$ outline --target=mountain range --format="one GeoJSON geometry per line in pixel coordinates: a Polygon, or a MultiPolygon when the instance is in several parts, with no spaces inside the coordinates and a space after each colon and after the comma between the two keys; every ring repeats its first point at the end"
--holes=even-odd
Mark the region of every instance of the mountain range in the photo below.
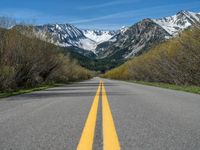
{"type": "MultiPolygon", "coordinates": [[[[153,19],[147,18],[140,21],[129,27],[124,27],[118,30],[109,31],[97,30],[93,30],[79,29],[73,25],[67,24],[52,24],[40,25],[32,26],[34,35],[41,39],[62,47],[71,47],[75,50],[73,51],[85,56],[99,59],[106,58],[111,58],[116,60],[121,59],[127,59],[141,54],[148,50],[151,47],[156,44],[174,37],[189,27],[199,25],[200,23],[200,13],[196,13],[187,11],[181,11],[176,14],[169,17],[165,17],[157,19],[153,19]]],[[[22,31],[24,30],[24,26],[20,25],[13,27],[21,30],[22,31]]]]}
{"type": "Polygon", "coordinates": [[[191,26],[199,25],[200,21],[200,13],[196,13],[187,11],[180,11],[175,15],[158,19],[150,19],[148,18],[141,21],[129,27],[124,31],[119,33],[110,39],[109,41],[99,44],[96,49],[96,53],[97,53],[99,58],[111,57],[118,58],[129,58],[141,54],[147,50],[152,46],[155,45],[160,42],[176,36],[184,30],[191,26]]]}

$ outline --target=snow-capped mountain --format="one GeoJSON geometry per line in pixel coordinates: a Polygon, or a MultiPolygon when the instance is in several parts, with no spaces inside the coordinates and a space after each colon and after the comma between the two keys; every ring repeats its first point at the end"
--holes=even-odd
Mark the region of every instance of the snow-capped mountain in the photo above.
{"type": "Polygon", "coordinates": [[[182,31],[190,26],[194,25],[200,22],[200,13],[196,13],[187,11],[181,11],[179,12],[175,15],[168,17],[166,17],[158,19],[153,19],[153,21],[159,25],[167,31],[170,35],[174,36],[181,32],[182,31]]]}
{"type": "MultiPolygon", "coordinates": [[[[123,27],[116,31],[90,30],[83,30],[79,29],[72,25],[68,24],[51,24],[36,26],[32,26],[33,32],[37,37],[41,39],[63,47],[74,47],[74,50],[84,55],[94,56],[97,58],[102,58],[111,57],[116,59],[124,59],[132,57],[136,55],[140,55],[147,50],[152,46],[160,42],[168,39],[177,35],[185,29],[191,26],[194,26],[200,24],[200,13],[196,13],[187,11],[181,11],[174,15],[169,17],[165,17],[158,19],[151,19],[147,18],[140,21],[129,27],[123,27]]],[[[23,25],[20,31],[24,30],[23,25]]]]}
{"type": "Polygon", "coordinates": [[[103,42],[108,41],[110,39],[115,35],[116,35],[118,31],[111,31],[95,30],[82,30],[83,34],[88,38],[94,41],[98,44],[102,43],[103,42]]]}
{"type": "Polygon", "coordinates": [[[108,40],[114,36],[117,32],[118,31],[111,31],[91,30],[83,30],[79,29],[72,25],[68,24],[46,24],[48,25],[33,26],[33,32],[35,35],[37,37],[41,39],[57,45],[59,46],[66,47],[75,47],[83,50],[80,51],[83,53],[85,52],[83,51],[89,51],[95,54],[96,53],[95,50],[98,44],[99,44],[108,40]]]}
{"type": "Polygon", "coordinates": [[[49,25],[35,26],[34,27],[34,32],[37,36],[43,38],[41,39],[49,38],[51,43],[64,47],[75,46],[73,47],[78,47],[78,48],[94,52],[97,44],[96,43],[96,42],[86,37],[81,30],[72,25],[68,24],[47,24],[49,25]]]}
{"type": "Polygon", "coordinates": [[[185,29],[191,26],[199,25],[200,23],[200,13],[196,13],[187,11],[180,11],[175,15],[168,17],[157,19],[144,19],[130,27],[126,28],[119,33],[114,36],[108,41],[102,43],[97,46],[96,51],[97,56],[100,58],[110,57],[120,59],[129,58],[141,54],[147,50],[152,46],[160,42],[175,36],[179,33],[183,31],[185,29]]]}
{"type": "Polygon", "coordinates": [[[135,24],[124,31],[114,36],[115,37],[111,38],[116,40],[110,40],[106,42],[99,44],[97,48],[96,47],[96,52],[99,58],[111,57],[114,58],[120,59],[129,58],[133,56],[137,55],[143,51],[143,50],[148,48],[154,44],[155,44],[165,39],[166,36],[170,36],[170,34],[166,31],[159,25],[150,19],[145,19],[135,24]]]}

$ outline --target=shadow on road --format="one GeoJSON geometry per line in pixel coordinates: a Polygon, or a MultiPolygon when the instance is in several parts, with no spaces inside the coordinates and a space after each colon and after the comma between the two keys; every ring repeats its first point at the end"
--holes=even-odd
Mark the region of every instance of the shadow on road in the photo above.
{"type": "MultiPolygon", "coordinates": [[[[98,87],[99,83],[75,83],[73,84],[66,85],[63,87],[98,87]]],[[[117,84],[109,83],[104,83],[105,86],[117,86],[117,84]]]]}
{"type": "MultiPolygon", "coordinates": [[[[51,92],[45,91],[47,92],[38,92],[17,96],[17,98],[11,98],[7,100],[11,101],[20,100],[42,99],[55,98],[55,99],[58,98],[67,97],[65,98],[70,97],[91,97],[95,95],[95,91],[91,92],[79,92],[81,91],[77,92],[51,92]]],[[[130,93],[128,94],[129,93],[120,92],[122,93],[118,92],[107,92],[107,95],[112,96],[117,96],[130,95],[130,93]]]]}
{"type": "MultiPolygon", "coordinates": [[[[9,98],[8,100],[10,101],[23,100],[40,99],[56,98],[69,97],[91,97],[95,96],[96,90],[99,84],[97,83],[74,83],[76,84],[65,85],[65,86],[53,88],[42,91],[35,92],[27,94],[25,94],[9,98]]],[[[114,96],[128,95],[128,93],[122,92],[107,92],[107,95],[116,95],[114,96]]],[[[120,86],[116,84],[105,83],[104,85],[107,87],[112,86],[120,86]]],[[[130,96],[130,93],[129,94],[130,96]]]]}

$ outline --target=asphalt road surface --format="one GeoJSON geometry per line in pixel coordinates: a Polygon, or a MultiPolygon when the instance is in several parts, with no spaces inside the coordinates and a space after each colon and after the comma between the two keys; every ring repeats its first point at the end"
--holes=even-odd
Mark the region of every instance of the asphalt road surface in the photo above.
{"type": "Polygon", "coordinates": [[[124,150],[200,150],[200,95],[148,86],[119,81],[96,78],[90,80],[61,87],[52,88],[47,90],[7,98],[0,100],[0,150],[89,150],[93,148],[95,150],[115,150],[119,149],[124,150]]]}

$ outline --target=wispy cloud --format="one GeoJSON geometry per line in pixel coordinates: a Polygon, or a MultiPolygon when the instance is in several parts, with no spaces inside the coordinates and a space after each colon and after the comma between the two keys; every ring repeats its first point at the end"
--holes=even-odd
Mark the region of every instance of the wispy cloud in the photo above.
{"type": "MultiPolygon", "coordinates": [[[[160,17],[164,15],[167,15],[172,14],[180,10],[198,10],[200,5],[200,1],[195,1],[197,2],[188,2],[176,4],[163,5],[159,5],[150,7],[145,7],[132,10],[121,11],[115,12],[117,13],[112,13],[105,15],[101,15],[94,14],[98,16],[89,18],[90,14],[80,15],[72,14],[74,15],[67,15],[61,14],[63,15],[48,14],[41,11],[36,10],[32,9],[14,9],[10,8],[4,9],[0,9],[0,15],[11,17],[16,19],[20,21],[22,21],[34,24],[58,23],[70,23],[75,25],[79,27],[83,27],[85,28],[89,27],[98,28],[117,28],[125,24],[126,25],[130,25],[144,18],[148,17],[152,18],[157,17],[155,18],[160,17]]],[[[105,7],[113,5],[119,5],[123,3],[133,2],[134,0],[119,0],[111,2],[105,3],[104,3],[100,5],[93,5],[95,6],[89,8],[89,5],[88,8],[91,9],[95,7],[98,8],[105,7]]]]}
{"type": "Polygon", "coordinates": [[[162,13],[171,12],[180,10],[187,7],[187,8],[191,9],[194,8],[198,8],[196,7],[200,6],[200,0],[199,2],[187,3],[178,4],[162,5],[151,7],[135,10],[131,10],[120,12],[110,14],[102,16],[92,18],[88,18],[84,19],[71,21],[71,23],[76,24],[81,24],[88,23],[105,20],[111,19],[128,18],[144,17],[142,16],[146,17],[145,18],[153,14],[154,15],[162,13]]]}
{"type": "Polygon", "coordinates": [[[92,5],[91,5],[84,6],[77,8],[81,10],[94,9],[107,7],[117,5],[125,4],[138,2],[140,0],[114,0],[116,1],[112,1],[104,3],[103,3],[92,5]]]}

